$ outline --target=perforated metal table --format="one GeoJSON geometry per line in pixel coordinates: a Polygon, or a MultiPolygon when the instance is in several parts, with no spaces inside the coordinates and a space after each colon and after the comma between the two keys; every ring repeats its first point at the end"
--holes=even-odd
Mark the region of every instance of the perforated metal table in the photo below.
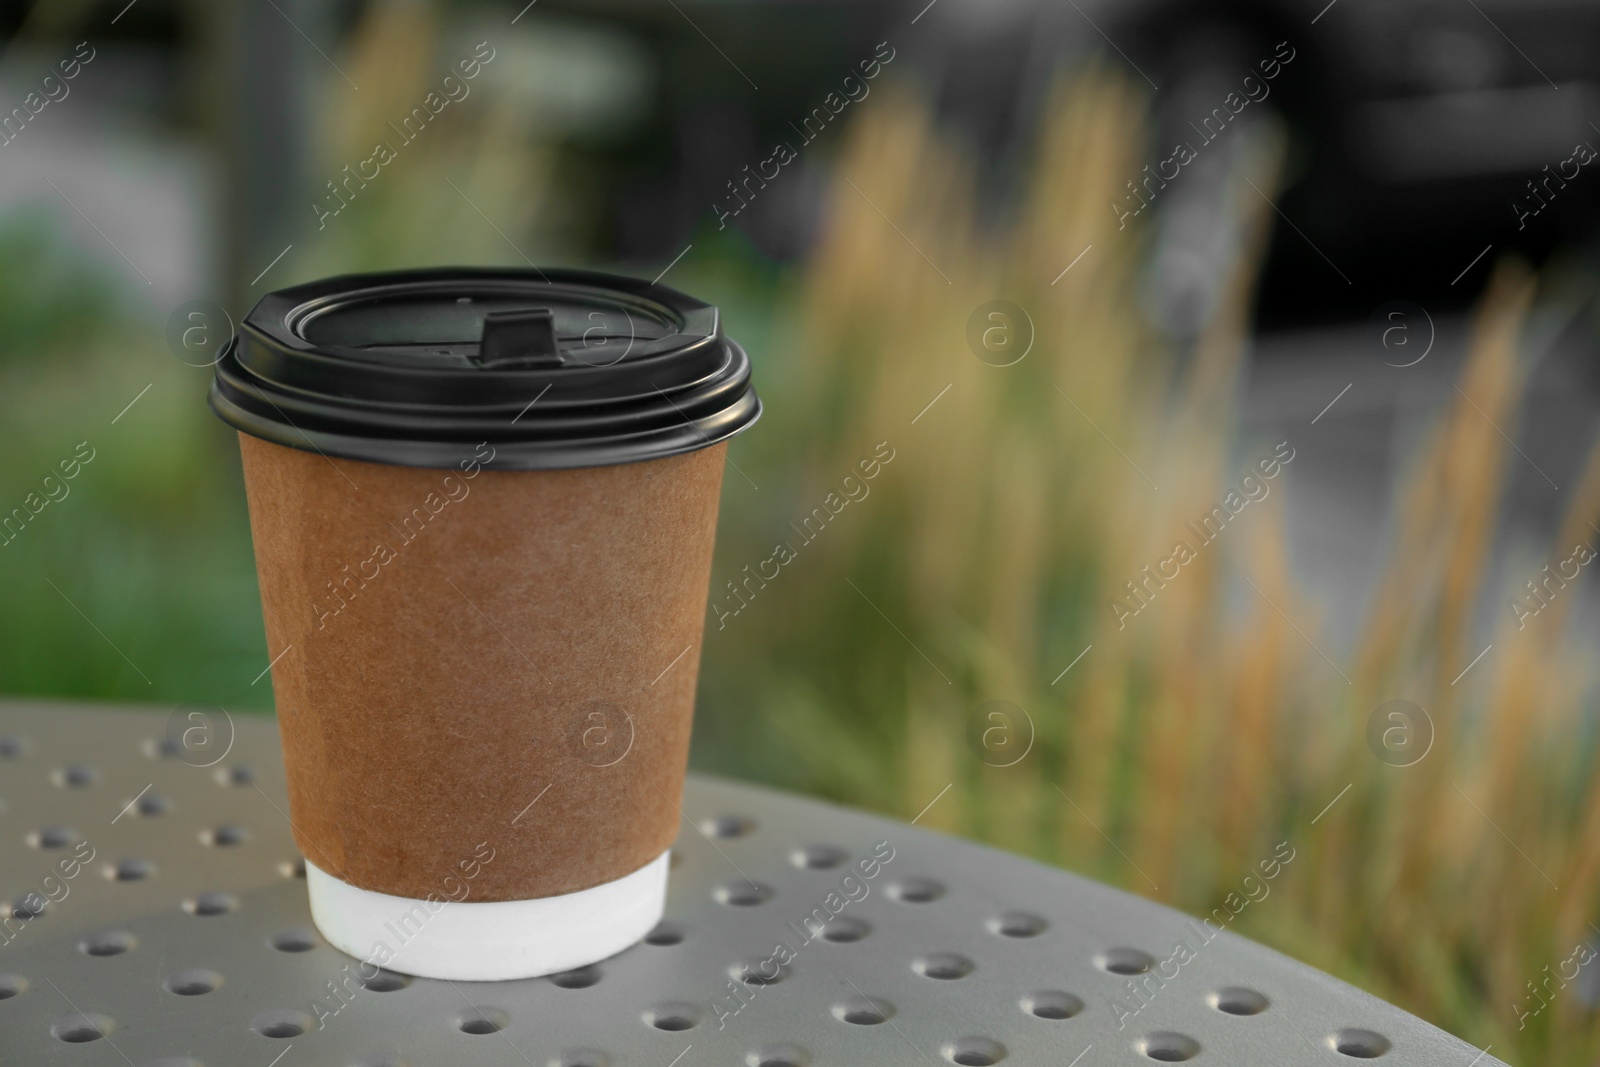
{"type": "Polygon", "coordinates": [[[315,934],[289,826],[277,732],[272,720],[234,716],[226,754],[219,711],[203,758],[169,743],[168,713],[5,702],[0,705],[0,902],[10,902],[0,947],[0,1065],[74,1064],[143,1067],[447,1067],[485,1063],[553,1067],[1024,1064],[1100,1067],[1182,1061],[1238,1067],[1344,1063],[1373,1058],[1396,1067],[1486,1067],[1499,1061],[1396,1008],[1226,931],[1205,942],[1190,917],[1052,868],[890,820],[745,785],[691,776],[682,806],[689,820],[675,847],[666,921],[644,942],[594,967],[547,978],[499,983],[451,983],[362,970],[315,934]],[[860,859],[888,857],[864,878],[860,859]],[[1180,939],[1193,957],[1172,963],[1180,939]]]}

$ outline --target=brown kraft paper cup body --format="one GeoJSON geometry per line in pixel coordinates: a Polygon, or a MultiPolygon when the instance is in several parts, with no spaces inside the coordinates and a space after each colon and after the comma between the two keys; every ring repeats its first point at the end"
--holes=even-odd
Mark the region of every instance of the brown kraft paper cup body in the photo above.
{"type": "Polygon", "coordinates": [[[409,898],[458,896],[464,881],[474,902],[531,899],[583,890],[627,875],[659,856],[675,838],[689,742],[725,444],[662,459],[575,470],[430,469],[370,464],[289,448],[239,434],[267,636],[284,751],[294,838],[308,861],[353,886],[409,898]]]}

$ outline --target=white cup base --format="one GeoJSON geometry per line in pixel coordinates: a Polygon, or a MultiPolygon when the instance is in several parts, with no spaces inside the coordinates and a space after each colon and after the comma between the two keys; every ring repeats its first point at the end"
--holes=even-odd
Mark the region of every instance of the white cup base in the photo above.
{"type": "Polygon", "coordinates": [[[517,979],[545,975],[584,966],[608,957],[639,941],[660,921],[664,908],[669,853],[663,853],[645,866],[611,882],[567,894],[527,900],[485,902],[413,899],[357,888],[306,862],[306,878],[313,920],[324,937],[343,952],[389,970],[421,977],[474,981],[517,979]]]}

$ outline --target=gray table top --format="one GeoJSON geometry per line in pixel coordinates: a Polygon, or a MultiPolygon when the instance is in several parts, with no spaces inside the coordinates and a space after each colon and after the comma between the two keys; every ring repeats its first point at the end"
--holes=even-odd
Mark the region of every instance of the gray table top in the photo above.
{"type": "Polygon", "coordinates": [[[312,926],[289,827],[277,730],[270,719],[211,713],[212,747],[171,752],[167,713],[13,701],[0,705],[0,897],[13,917],[0,928],[0,1064],[83,1064],[137,1067],[425,1067],[486,1064],[574,1067],[855,1064],[1040,1064],[1093,1067],[1184,1061],[1237,1067],[1348,1063],[1372,1057],[1396,1067],[1488,1067],[1500,1061],[1351,986],[1227,932],[1208,933],[1193,918],[1059,870],[903,823],[734,782],[691,776],[683,802],[686,823],[675,847],[665,922],[645,942],[582,972],[503,983],[454,983],[383,973],[360,985],[353,960],[325,944],[312,926]],[[872,878],[845,879],[856,860],[893,850],[872,878]],[[803,923],[819,908],[830,917],[818,938],[803,923]]]}

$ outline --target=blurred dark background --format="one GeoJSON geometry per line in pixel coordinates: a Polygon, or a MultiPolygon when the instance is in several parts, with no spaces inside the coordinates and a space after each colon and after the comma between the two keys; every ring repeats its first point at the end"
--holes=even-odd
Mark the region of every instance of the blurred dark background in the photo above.
{"type": "MultiPolygon", "coordinates": [[[[1600,7],[1580,0],[1336,0],[1044,2],[1004,0],[984,4],[887,0],[685,0],[541,0],[505,29],[515,59],[498,90],[524,97],[529,120],[557,146],[568,195],[581,193],[578,215],[561,223],[572,252],[614,263],[670,260],[729,196],[728,177],[765,156],[880,41],[891,41],[896,72],[925,86],[942,121],[971,148],[989,210],[1002,213],[1016,188],[1047,88],[1064,64],[1100,52],[1150,85],[1159,108],[1156,147],[1204,136],[1196,125],[1282,41],[1295,58],[1254,110],[1280,113],[1294,133],[1286,187],[1278,206],[1294,226],[1279,228],[1265,264],[1258,320],[1269,327],[1361,317],[1396,291],[1441,311],[1467,307],[1488,266],[1462,273],[1486,246],[1542,261],[1559,247],[1586,250],[1594,243],[1596,192],[1583,180],[1530,189],[1597,132],[1600,7]],[[1536,207],[1550,205],[1520,222],[1514,203],[1536,207]]],[[[161,186],[188,180],[212,197],[203,222],[219,227],[221,280],[236,294],[283,245],[308,229],[307,194],[322,187],[315,148],[320,93],[338,71],[329,58],[374,5],[358,1],[267,0],[257,3],[62,0],[4,6],[6,82],[18,102],[69,39],[93,38],[95,76],[69,86],[78,101],[27,139],[65,145],[132,134],[185,146],[189,159],[167,158],[161,186]]],[[[764,258],[789,263],[804,256],[816,234],[824,184],[814,172],[763,195],[735,224],[764,258]]],[[[458,1],[429,5],[437,20],[459,28],[499,21],[486,5],[458,1]]],[[[28,187],[12,160],[11,197],[28,187]]]]}

